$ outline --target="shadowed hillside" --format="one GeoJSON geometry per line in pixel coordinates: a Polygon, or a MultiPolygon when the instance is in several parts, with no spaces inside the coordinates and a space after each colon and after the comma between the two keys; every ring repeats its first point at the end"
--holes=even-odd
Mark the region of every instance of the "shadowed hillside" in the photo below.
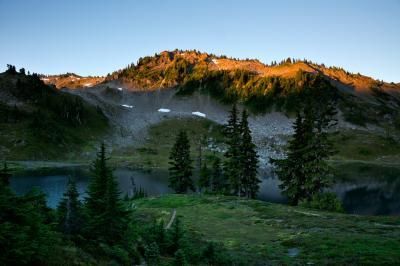
{"type": "Polygon", "coordinates": [[[22,68],[18,73],[12,65],[8,70],[0,75],[0,130],[1,134],[0,145],[0,154],[2,158],[13,159],[30,159],[67,158],[70,152],[80,152],[85,148],[85,144],[97,139],[108,127],[108,122],[101,109],[89,104],[80,97],[69,93],[60,91],[53,87],[44,84],[36,74],[26,75],[22,68]]]}

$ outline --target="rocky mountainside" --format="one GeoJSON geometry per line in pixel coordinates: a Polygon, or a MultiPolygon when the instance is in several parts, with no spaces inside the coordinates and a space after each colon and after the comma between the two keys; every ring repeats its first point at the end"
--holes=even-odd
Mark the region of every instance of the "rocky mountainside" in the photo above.
{"type": "Polygon", "coordinates": [[[319,73],[328,79],[344,88],[358,93],[363,92],[367,92],[373,87],[378,87],[386,91],[395,92],[400,92],[400,84],[382,82],[363,75],[350,73],[341,68],[335,67],[330,67],[305,60],[295,60],[289,58],[279,63],[274,62],[269,65],[264,64],[255,59],[250,59],[242,60],[193,51],[186,51],[176,50],[174,51],[166,51],[150,56],[140,58],[137,64],[132,64],[126,68],[115,72],[107,76],[106,80],[118,80],[122,82],[130,83],[132,87],[145,88],[157,88],[174,86],[180,84],[185,78],[185,76],[195,73],[199,76],[203,73],[209,71],[228,71],[241,70],[250,72],[259,78],[268,77],[295,78],[299,71],[315,74],[319,73]]]}
{"type": "Polygon", "coordinates": [[[93,76],[86,77],[80,76],[76,74],[72,73],[65,73],[67,74],[55,75],[41,75],[40,77],[42,81],[46,84],[50,84],[55,85],[58,89],[64,88],[68,88],[73,89],[78,88],[91,87],[96,85],[104,81],[104,77],[91,77],[93,76]]]}

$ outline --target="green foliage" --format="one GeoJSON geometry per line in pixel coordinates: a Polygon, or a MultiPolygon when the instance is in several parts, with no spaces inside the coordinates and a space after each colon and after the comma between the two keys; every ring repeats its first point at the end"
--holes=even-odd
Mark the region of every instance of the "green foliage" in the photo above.
{"type": "Polygon", "coordinates": [[[299,206],[316,209],[330,211],[339,212],[343,212],[343,209],[342,204],[339,198],[334,193],[330,193],[326,192],[327,193],[316,193],[312,196],[310,200],[304,200],[300,201],[299,206]]]}
{"type": "MultiPolygon", "coordinates": [[[[61,247],[61,240],[60,235],[53,230],[52,224],[54,221],[52,212],[46,205],[45,195],[37,190],[33,190],[23,196],[16,196],[7,183],[2,182],[0,185],[0,207],[1,211],[0,216],[0,265],[42,265],[50,261],[56,261],[55,255],[61,247]]],[[[3,169],[2,174],[9,173],[3,169]]]]}
{"type": "Polygon", "coordinates": [[[175,253],[175,256],[173,264],[175,266],[186,266],[188,265],[186,260],[186,256],[183,250],[182,249],[178,249],[175,253]]]}
{"type": "Polygon", "coordinates": [[[182,224],[181,220],[178,216],[172,225],[168,235],[169,240],[169,244],[168,249],[171,254],[173,254],[180,249],[184,249],[187,245],[185,241],[185,231],[182,224]]]}
{"type": "Polygon", "coordinates": [[[75,181],[70,178],[68,181],[67,189],[62,198],[57,208],[58,226],[60,230],[64,235],[68,239],[72,239],[77,241],[78,237],[82,232],[84,224],[84,219],[82,211],[82,205],[79,199],[79,194],[77,190],[75,181]]]}
{"type": "Polygon", "coordinates": [[[335,116],[336,114],[336,102],[332,96],[327,93],[326,88],[326,84],[321,80],[315,80],[313,85],[308,88],[305,100],[305,104],[302,109],[298,111],[296,120],[294,124],[294,132],[293,139],[289,142],[287,158],[283,159],[271,159],[271,161],[276,167],[275,171],[281,181],[280,187],[285,195],[288,197],[292,204],[297,205],[300,199],[310,199],[314,193],[320,192],[331,184],[332,180],[332,171],[326,160],[335,153],[332,141],[328,138],[328,134],[327,130],[336,124],[335,116]]]}
{"type": "Polygon", "coordinates": [[[211,181],[212,190],[213,192],[223,194],[227,192],[228,188],[227,180],[226,179],[222,170],[222,165],[221,160],[218,156],[214,156],[213,159],[211,171],[212,183],[211,181]]]}
{"type": "Polygon", "coordinates": [[[188,189],[195,190],[194,185],[192,179],[192,160],[190,156],[190,144],[187,135],[186,131],[181,131],[178,135],[175,143],[171,150],[169,158],[171,167],[169,169],[169,176],[170,187],[178,193],[184,193],[188,191],[188,189]]]}
{"type": "Polygon", "coordinates": [[[202,166],[200,170],[200,177],[198,181],[198,185],[201,191],[202,190],[204,192],[209,192],[211,189],[211,184],[212,180],[211,171],[208,167],[206,161],[202,166]]]}
{"type": "Polygon", "coordinates": [[[9,185],[10,183],[10,179],[12,175],[11,174],[6,161],[4,161],[3,167],[0,171],[0,185],[1,187],[5,187],[9,185]]]}
{"type": "Polygon", "coordinates": [[[158,246],[156,242],[152,242],[152,243],[146,246],[144,255],[146,259],[147,264],[150,265],[159,265],[160,255],[159,247],[158,246]]]}
{"type": "Polygon", "coordinates": [[[227,140],[228,149],[226,153],[225,153],[224,174],[228,177],[231,190],[240,197],[243,195],[249,198],[254,198],[258,191],[260,181],[257,176],[258,162],[258,156],[255,149],[256,149],[255,145],[252,141],[251,132],[247,121],[248,117],[247,112],[244,110],[242,114],[242,120],[239,122],[236,105],[234,104],[232,108],[228,122],[225,129],[225,132],[227,140]]]}
{"type": "Polygon", "coordinates": [[[255,198],[257,194],[259,189],[259,185],[260,181],[257,176],[258,166],[258,156],[256,151],[256,147],[252,140],[251,133],[247,119],[249,118],[245,109],[242,114],[242,119],[240,123],[240,129],[241,133],[240,142],[240,151],[239,155],[241,184],[244,195],[248,198],[255,198]]]}
{"type": "Polygon", "coordinates": [[[239,196],[241,195],[241,187],[240,166],[241,168],[240,159],[240,126],[238,117],[238,113],[237,109],[236,104],[234,104],[231,111],[229,116],[228,123],[225,128],[225,133],[227,141],[228,148],[224,155],[225,156],[224,169],[224,175],[228,178],[231,190],[239,196]]]}
{"type": "Polygon", "coordinates": [[[120,197],[120,192],[118,189],[118,185],[112,173],[112,169],[107,166],[108,157],[106,158],[104,142],[92,167],[92,177],[89,184],[87,192],[87,196],[85,204],[85,208],[87,219],[87,224],[85,230],[86,237],[95,241],[99,241],[110,244],[116,244],[121,242],[127,229],[127,222],[128,214],[120,197]]]}
{"type": "Polygon", "coordinates": [[[86,143],[100,135],[107,129],[108,125],[107,119],[100,109],[88,104],[79,96],[58,90],[54,87],[44,84],[36,74],[28,75],[21,73],[13,73],[15,74],[0,75],[0,88],[15,97],[19,102],[18,106],[9,104],[5,102],[0,102],[0,134],[5,135],[0,141],[0,145],[7,147],[1,152],[0,156],[5,156],[14,159],[31,159],[66,158],[69,152],[76,152],[78,155],[86,143]],[[16,141],[20,141],[19,145],[10,145],[16,141]]]}

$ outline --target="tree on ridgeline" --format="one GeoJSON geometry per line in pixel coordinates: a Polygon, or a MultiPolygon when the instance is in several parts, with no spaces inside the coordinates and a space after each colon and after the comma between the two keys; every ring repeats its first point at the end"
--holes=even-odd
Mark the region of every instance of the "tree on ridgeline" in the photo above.
{"type": "Polygon", "coordinates": [[[92,177],[89,184],[87,192],[87,196],[85,204],[85,208],[87,219],[85,233],[87,238],[105,243],[111,244],[118,243],[123,237],[128,225],[128,213],[124,208],[117,182],[114,177],[111,169],[107,164],[108,159],[106,156],[105,146],[103,142],[101,148],[93,164],[91,171],[92,177]]]}
{"type": "Polygon", "coordinates": [[[322,79],[322,77],[317,77],[311,81],[305,89],[303,103],[297,112],[297,116],[294,125],[294,134],[292,140],[289,142],[287,156],[283,159],[271,159],[271,162],[276,165],[275,172],[281,181],[281,189],[293,205],[297,205],[300,200],[311,200],[314,194],[322,192],[324,188],[329,187],[333,180],[332,170],[326,161],[329,157],[335,153],[333,145],[328,136],[330,129],[336,125],[336,104],[335,89],[322,79]]]}
{"type": "Polygon", "coordinates": [[[240,126],[238,118],[238,112],[237,108],[236,103],[234,103],[230,112],[228,123],[225,127],[224,133],[226,137],[227,141],[228,148],[224,155],[225,156],[224,169],[225,176],[228,178],[230,186],[232,191],[239,196],[241,196],[242,186],[240,178],[240,161],[239,157],[240,151],[240,126]]]}
{"type": "Polygon", "coordinates": [[[180,131],[170,153],[169,159],[170,159],[169,163],[171,166],[169,169],[169,186],[174,189],[176,193],[186,193],[189,189],[195,192],[195,189],[192,178],[192,171],[193,169],[192,164],[192,160],[190,156],[190,145],[189,140],[185,131],[180,131]]]}
{"type": "Polygon", "coordinates": [[[251,133],[248,122],[248,115],[246,110],[243,110],[242,114],[242,118],[240,124],[240,128],[241,134],[239,154],[240,170],[240,177],[242,185],[243,192],[246,198],[255,198],[256,195],[259,189],[259,185],[260,181],[257,176],[258,162],[258,157],[255,144],[253,143],[251,133]]]}
{"type": "Polygon", "coordinates": [[[64,193],[63,197],[58,205],[57,209],[58,225],[60,230],[64,235],[68,239],[75,239],[82,231],[83,226],[82,205],[79,199],[79,193],[78,193],[75,181],[71,178],[68,179],[67,189],[64,193]]]}

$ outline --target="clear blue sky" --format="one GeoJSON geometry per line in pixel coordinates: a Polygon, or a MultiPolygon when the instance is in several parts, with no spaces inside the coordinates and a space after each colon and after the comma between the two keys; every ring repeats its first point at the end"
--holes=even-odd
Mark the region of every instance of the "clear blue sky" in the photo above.
{"type": "Polygon", "coordinates": [[[221,0],[191,1],[145,0],[141,1],[103,0],[73,0],[69,1],[53,0],[0,0],[0,70],[5,69],[5,64],[10,63],[34,72],[49,74],[73,72],[83,75],[103,75],[123,67],[141,57],[165,50],[182,49],[196,49],[202,51],[242,58],[257,58],[264,62],[283,59],[288,57],[305,58],[328,65],[340,66],[352,72],[357,72],[388,81],[400,82],[400,0],[370,1],[363,0],[305,1],[283,1],[221,0]]]}

